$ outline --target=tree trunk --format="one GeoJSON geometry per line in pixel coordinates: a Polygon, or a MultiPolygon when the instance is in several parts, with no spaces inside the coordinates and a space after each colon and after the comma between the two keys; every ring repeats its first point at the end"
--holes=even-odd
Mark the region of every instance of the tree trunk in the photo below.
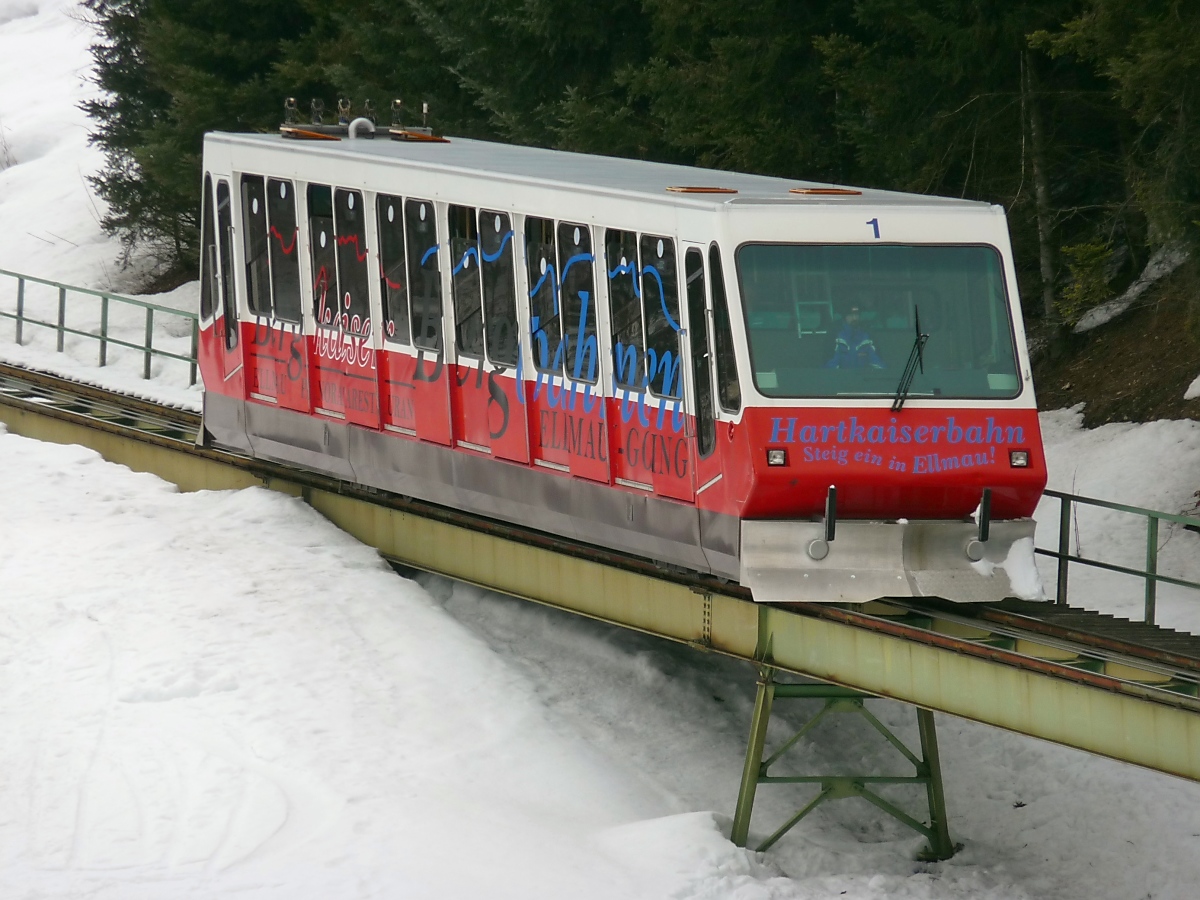
{"type": "Polygon", "coordinates": [[[1057,321],[1059,317],[1055,302],[1053,254],[1051,236],[1052,230],[1043,138],[1043,132],[1037,87],[1038,83],[1029,53],[1025,50],[1023,57],[1024,82],[1022,86],[1028,114],[1035,192],[1035,200],[1039,245],[1039,255],[1043,300],[1043,316],[1048,321],[1057,321]]]}

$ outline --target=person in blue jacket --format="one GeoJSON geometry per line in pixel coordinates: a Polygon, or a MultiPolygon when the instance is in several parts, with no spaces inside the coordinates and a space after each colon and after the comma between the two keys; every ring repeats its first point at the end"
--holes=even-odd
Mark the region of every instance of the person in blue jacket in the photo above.
{"type": "Polygon", "coordinates": [[[836,336],[833,357],[826,363],[826,368],[884,368],[884,364],[867,332],[859,326],[860,314],[859,306],[852,306],[845,315],[843,326],[836,336]]]}

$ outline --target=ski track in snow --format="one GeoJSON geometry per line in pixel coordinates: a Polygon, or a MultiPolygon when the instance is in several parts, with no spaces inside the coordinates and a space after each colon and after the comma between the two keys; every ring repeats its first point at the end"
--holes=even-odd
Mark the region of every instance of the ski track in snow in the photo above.
{"type": "MultiPolygon", "coordinates": [[[[106,463],[89,450],[30,442],[0,430],[0,859],[0,898],[121,900],[229,896],[252,898],[729,898],[1191,900],[1200,881],[1200,786],[945,716],[938,719],[952,835],[965,849],[944,864],[914,862],[923,840],[861,801],[822,806],[766,856],[734,848],[727,839],[753,701],[754,674],[747,666],[430,576],[406,582],[299,501],[259,489],[182,495],[158,479],[106,463]]],[[[107,290],[129,290],[146,271],[115,268],[116,246],[96,225],[103,208],[84,181],[101,162],[77,103],[96,93],[87,82],[89,33],[73,0],[0,1],[0,137],[0,267],[107,290]]],[[[1077,409],[1042,414],[1052,487],[1177,512],[1190,507],[1200,462],[1200,426],[1186,421],[1082,429],[1077,409]]],[[[53,353],[53,333],[31,327],[21,348],[0,334],[0,357],[192,409],[201,399],[182,364],[156,361],[150,382],[141,379],[141,354],[112,347],[108,369],[94,368],[95,343],[68,337],[65,354],[53,353]]],[[[903,759],[859,719],[833,717],[792,750],[791,771],[909,772],[903,759]]],[[[1071,539],[1088,554],[1141,566],[1145,526],[1123,514],[1082,509],[1071,539]]],[[[1141,584],[1073,567],[1072,598],[1116,614],[1140,616],[1141,584]]],[[[772,785],[759,788],[752,834],[759,841],[812,794],[772,785]]],[[[1161,571],[1200,579],[1200,535],[1163,527],[1161,571]]],[[[1160,621],[1200,632],[1198,604],[1163,586],[1160,621]]],[[[768,738],[776,746],[820,706],[810,701],[777,704],[768,738]]],[[[913,746],[916,717],[901,704],[871,700],[871,710],[913,746]]],[[[183,352],[189,338],[178,322],[156,318],[155,346],[183,352]]],[[[1046,499],[1038,510],[1040,547],[1055,544],[1058,503],[1046,499]]],[[[140,312],[113,312],[114,335],[141,341],[140,312]]],[[[921,791],[901,785],[881,792],[921,816],[921,791]]],[[[28,309],[52,320],[55,292],[29,288],[28,309]]],[[[167,307],[195,308],[195,283],[154,299],[167,307]]],[[[16,305],[12,281],[0,280],[0,309],[16,305]]],[[[1038,561],[1049,591],[1054,567],[1038,561]]]]}

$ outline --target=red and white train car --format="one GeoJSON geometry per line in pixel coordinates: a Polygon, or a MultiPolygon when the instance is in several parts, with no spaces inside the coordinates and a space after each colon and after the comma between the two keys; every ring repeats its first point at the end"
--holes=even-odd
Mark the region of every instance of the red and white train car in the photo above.
{"type": "Polygon", "coordinates": [[[200,347],[206,433],[218,445],[742,583],[760,600],[854,602],[885,596],[940,596],[958,600],[994,599],[1012,591],[996,563],[1032,565],[1032,514],[1047,477],[1005,217],[986,204],[461,140],[416,142],[376,138],[301,142],[272,135],[210,134],[205,138],[200,347]]]}

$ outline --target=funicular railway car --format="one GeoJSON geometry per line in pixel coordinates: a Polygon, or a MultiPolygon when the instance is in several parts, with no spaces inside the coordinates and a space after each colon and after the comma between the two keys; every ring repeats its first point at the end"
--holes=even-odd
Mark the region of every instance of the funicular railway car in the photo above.
{"type": "Polygon", "coordinates": [[[1046,473],[1005,216],[986,204],[461,140],[401,141],[375,137],[299,142],[275,135],[209,134],[204,149],[200,347],[206,436],[218,445],[747,585],[759,601],[859,602],[886,596],[939,596],[962,601],[996,599],[1015,590],[1002,570],[1032,566],[1032,520],[1046,473]]]}

